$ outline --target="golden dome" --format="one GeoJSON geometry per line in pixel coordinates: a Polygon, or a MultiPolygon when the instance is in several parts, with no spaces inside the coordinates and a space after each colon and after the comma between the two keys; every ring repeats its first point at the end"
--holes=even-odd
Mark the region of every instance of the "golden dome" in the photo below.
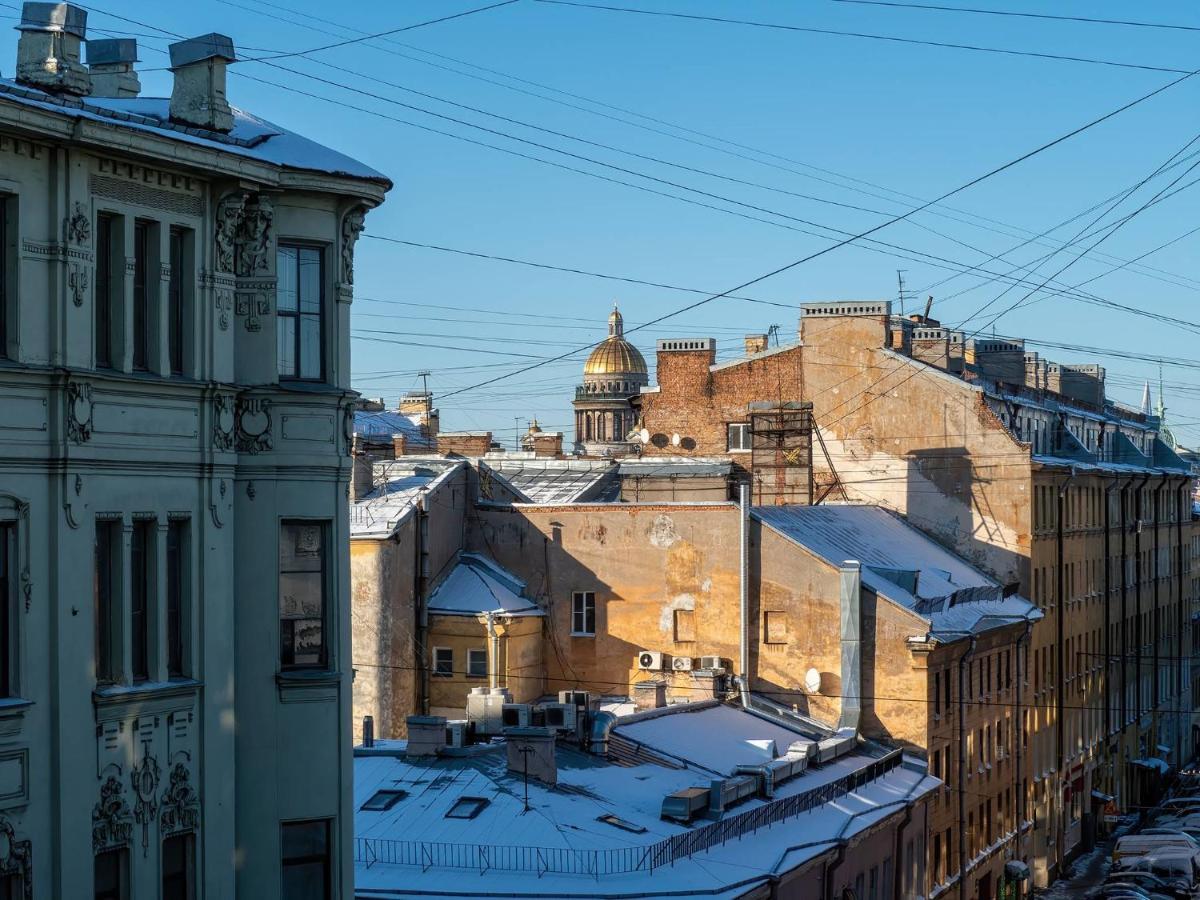
{"type": "Polygon", "coordinates": [[[638,349],[622,337],[610,336],[597,346],[592,352],[585,363],[584,375],[648,374],[647,365],[643,356],[638,349]]]}
{"type": "Polygon", "coordinates": [[[614,308],[608,319],[609,336],[593,350],[584,366],[584,375],[648,374],[646,362],[640,351],[623,337],[623,318],[614,302],[614,308]]]}

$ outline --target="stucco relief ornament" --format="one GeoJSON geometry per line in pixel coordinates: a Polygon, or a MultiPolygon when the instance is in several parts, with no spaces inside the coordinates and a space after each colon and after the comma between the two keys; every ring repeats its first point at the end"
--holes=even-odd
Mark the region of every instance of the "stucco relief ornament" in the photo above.
{"type": "Polygon", "coordinates": [[[90,276],[87,268],[78,264],[72,264],[68,276],[68,285],[70,289],[73,302],[76,307],[82,306],[90,284],[90,276]]]}
{"type": "Polygon", "coordinates": [[[218,314],[218,322],[219,328],[223,331],[227,331],[229,327],[234,306],[233,295],[233,291],[227,288],[217,287],[214,292],[215,298],[215,304],[218,314]]]}
{"type": "Polygon", "coordinates": [[[196,791],[190,782],[190,774],[184,763],[176,763],[170,773],[168,786],[162,795],[160,819],[160,826],[163,836],[199,830],[199,799],[196,791]]]}
{"type": "Polygon", "coordinates": [[[234,272],[235,244],[237,235],[240,229],[241,220],[246,201],[246,194],[234,194],[223,199],[218,205],[215,226],[214,268],[217,272],[230,273],[234,272]]]}
{"type": "Polygon", "coordinates": [[[69,242],[80,244],[84,244],[91,240],[91,224],[87,213],[81,203],[76,202],[71,215],[66,219],[65,226],[66,237],[69,242]]]}
{"type": "Polygon", "coordinates": [[[273,236],[273,210],[268,199],[259,196],[255,201],[245,207],[236,237],[235,272],[240,277],[253,277],[270,271],[270,247],[273,236]]]}
{"type": "Polygon", "coordinates": [[[232,449],[234,442],[235,419],[234,402],[232,397],[225,395],[219,395],[214,398],[213,439],[214,448],[222,450],[228,450],[232,449]]]}
{"type": "Polygon", "coordinates": [[[0,815],[0,876],[6,877],[15,875],[21,877],[23,887],[22,896],[25,900],[32,898],[32,849],[30,840],[17,840],[14,827],[7,817],[0,815]]]}
{"type": "Polygon", "coordinates": [[[266,399],[247,399],[238,401],[236,424],[236,443],[238,451],[253,453],[272,449],[270,401],[266,399]]]}
{"type": "Polygon", "coordinates": [[[160,781],[160,769],[156,760],[149,752],[145,752],[141,764],[132,768],[130,772],[131,785],[134,791],[136,800],[133,812],[135,821],[142,826],[142,841],[144,856],[148,855],[149,837],[149,827],[156,817],[158,810],[157,792],[160,781]]]}
{"type": "Polygon", "coordinates": [[[110,774],[101,787],[99,800],[93,809],[92,820],[94,853],[114,848],[128,846],[132,840],[133,815],[123,795],[123,788],[120,781],[110,774]]]}
{"type": "Polygon", "coordinates": [[[346,214],[342,222],[342,244],[341,248],[342,268],[342,276],[344,283],[350,285],[354,284],[354,251],[356,243],[365,226],[364,210],[360,207],[346,214]]]}
{"type": "Polygon", "coordinates": [[[75,443],[84,443],[90,439],[92,431],[93,406],[92,401],[92,388],[89,383],[79,382],[72,382],[67,385],[66,397],[67,401],[66,419],[67,437],[75,443]]]}

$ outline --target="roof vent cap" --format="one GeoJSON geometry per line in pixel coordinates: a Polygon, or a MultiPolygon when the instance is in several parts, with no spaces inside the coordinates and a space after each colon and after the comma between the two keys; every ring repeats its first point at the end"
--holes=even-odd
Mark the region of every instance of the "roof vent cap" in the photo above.
{"type": "Polygon", "coordinates": [[[227,64],[237,59],[232,38],[216,33],[208,34],[174,43],[168,46],[174,81],[170,103],[170,118],[176,122],[214,131],[229,132],[233,127],[232,111],[226,97],[227,64]]]}
{"type": "Polygon", "coordinates": [[[129,98],[138,96],[141,88],[138,76],[134,70],[134,65],[138,60],[138,51],[136,39],[128,38],[89,40],[86,45],[86,55],[92,83],[92,96],[103,98],[129,98]]]}
{"type": "Polygon", "coordinates": [[[81,42],[86,38],[87,12],[82,8],[66,3],[27,2],[23,4],[21,23],[15,27],[20,33],[17,56],[16,80],[25,85],[47,91],[82,96],[89,93],[91,86],[88,70],[80,61],[81,42]]]}

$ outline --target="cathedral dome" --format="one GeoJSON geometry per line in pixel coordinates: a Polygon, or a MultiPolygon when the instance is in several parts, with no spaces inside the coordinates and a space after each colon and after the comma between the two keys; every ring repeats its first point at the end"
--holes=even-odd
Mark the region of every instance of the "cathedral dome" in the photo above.
{"type": "Polygon", "coordinates": [[[595,347],[585,363],[584,376],[625,375],[648,375],[648,369],[644,358],[640,351],[623,337],[623,319],[619,311],[615,307],[609,318],[609,333],[607,338],[595,347]]]}

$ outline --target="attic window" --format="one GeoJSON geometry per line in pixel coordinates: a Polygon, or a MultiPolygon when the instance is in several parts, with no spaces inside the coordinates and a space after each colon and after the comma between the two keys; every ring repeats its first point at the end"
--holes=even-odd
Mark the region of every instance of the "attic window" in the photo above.
{"type": "Polygon", "coordinates": [[[605,823],[628,832],[639,834],[645,833],[648,830],[644,827],[620,818],[613,814],[605,814],[598,817],[597,821],[605,823]]]}
{"type": "Polygon", "coordinates": [[[383,789],[377,791],[360,807],[360,811],[388,811],[408,795],[407,791],[395,789],[383,789]]]}
{"type": "Polygon", "coordinates": [[[445,818],[464,819],[472,819],[478,816],[490,802],[487,798],[463,796],[459,798],[445,814],[445,818]]]}

